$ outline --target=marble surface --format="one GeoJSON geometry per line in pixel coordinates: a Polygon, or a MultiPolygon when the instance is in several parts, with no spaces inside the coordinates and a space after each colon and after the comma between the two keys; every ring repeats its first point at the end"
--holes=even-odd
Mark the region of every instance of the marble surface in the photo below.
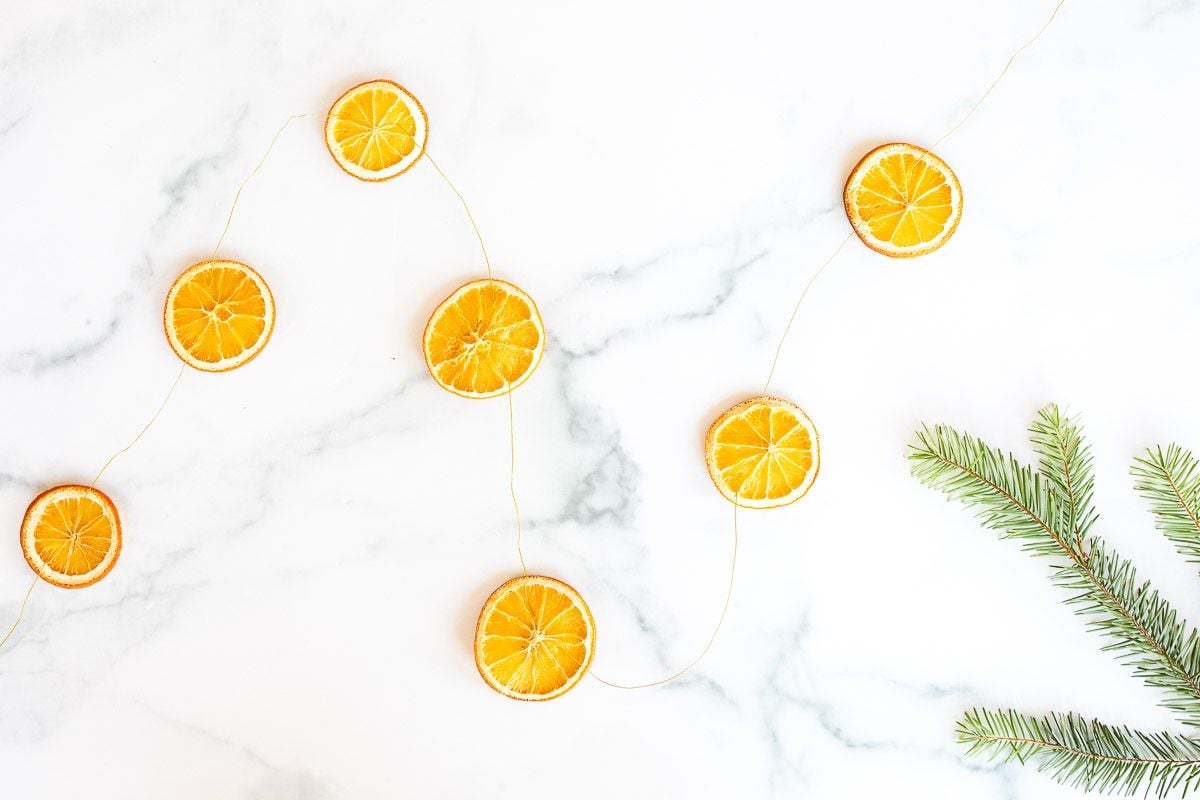
{"type": "MultiPolygon", "coordinates": [[[[1200,617],[1196,574],[1161,537],[1132,489],[1127,464],[1142,447],[1173,439],[1200,448],[1195,402],[1197,113],[1200,7],[1194,0],[1071,2],[967,125],[938,148],[965,186],[965,218],[946,248],[910,263],[887,260],[852,241],[807,298],[772,387],[810,412],[823,437],[823,472],[809,497],[786,510],[743,513],[736,590],[724,631],[697,670],[667,688],[623,693],[590,680],[552,704],[518,704],[489,691],[476,674],[469,645],[480,602],[518,567],[507,487],[507,404],[455,399],[426,377],[417,339],[432,305],[483,266],[460,206],[427,163],[382,186],[353,182],[333,166],[314,120],[295,121],[244,195],[222,253],[252,263],[271,281],[280,311],[274,338],[258,361],[227,375],[186,374],[159,424],[103,477],[125,520],[125,549],[113,574],[89,590],[34,589],[24,623],[0,654],[0,794],[7,798],[227,798],[231,800],[572,797],[1067,798],[1079,795],[1029,771],[967,760],[952,739],[955,720],[971,704],[1079,712],[1150,729],[1175,728],[1154,694],[1098,648],[1035,562],[909,477],[904,451],[918,422],[951,422],[1028,455],[1023,428],[1052,399],[1084,414],[1095,447],[1101,531],[1192,618],[1200,617]]],[[[385,74],[412,88],[430,113],[430,151],[470,200],[498,270],[538,298],[551,338],[541,369],[515,396],[517,474],[530,568],[569,580],[588,598],[600,628],[594,671],[617,682],[659,678],[694,657],[719,612],[731,545],[731,508],[709,485],[699,446],[711,418],[761,385],[793,301],[814,269],[848,232],[839,194],[847,170],[869,146],[898,138],[928,145],[956,121],[1051,11],[1052,2],[662,3],[132,2],[0,3],[0,224],[5,280],[0,296],[0,514],[10,539],[0,553],[0,623],[7,626],[30,579],[15,532],[31,496],[51,484],[88,479],[151,415],[179,366],[161,335],[161,298],[174,275],[211,251],[235,190],[288,114],[323,111],[346,85],[385,74]]]]}

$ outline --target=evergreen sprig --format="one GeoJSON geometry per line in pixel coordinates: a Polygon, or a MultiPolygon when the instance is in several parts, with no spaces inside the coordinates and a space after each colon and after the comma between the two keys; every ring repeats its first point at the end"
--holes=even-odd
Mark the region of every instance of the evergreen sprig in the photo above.
{"type": "Polygon", "coordinates": [[[963,716],[957,730],[960,743],[966,744],[968,753],[1007,763],[1014,761],[1030,765],[1061,783],[1091,791],[1136,793],[1144,787],[1162,797],[1174,790],[1184,793],[1200,786],[1200,741],[1168,732],[1149,734],[1084,718],[1072,713],[1033,717],[1010,710],[972,709],[963,716]]]}
{"type": "MultiPolygon", "coordinates": [[[[1019,541],[1026,552],[1049,559],[1052,581],[1069,592],[1065,603],[1086,620],[1089,628],[1107,638],[1104,648],[1132,667],[1136,676],[1164,693],[1162,703],[1190,727],[1200,727],[1200,636],[1149,583],[1138,578],[1135,568],[1091,532],[1097,517],[1093,504],[1092,458],[1078,422],[1051,405],[1041,411],[1029,430],[1039,461],[1037,470],[978,439],[943,425],[922,428],[910,452],[913,473],[921,482],[977,509],[983,525],[1019,541]]],[[[1061,782],[1091,790],[1134,792],[1143,787],[1161,796],[1178,789],[1184,793],[1200,784],[1200,740],[1167,733],[1148,734],[1110,726],[1069,713],[1037,718],[1010,711],[974,711],[963,717],[958,733],[970,752],[1007,760],[1029,761],[1061,782]]],[[[1160,447],[1135,463],[1139,491],[1149,498],[1160,527],[1184,554],[1200,561],[1200,528],[1195,513],[1200,492],[1200,469],[1192,455],[1172,445],[1164,453],[1160,447]]]]}
{"type": "Polygon", "coordinates": [[[1172,444],[1164,450],[1160,447],[1150,450],[1145,457],[1135,459],[1132,471],[1137,481],[1134,488],[1149,502],[1156,519],[1156,525],[1190,562],[1200,563],[1200,464],[1191,452],[1172,444]]]}

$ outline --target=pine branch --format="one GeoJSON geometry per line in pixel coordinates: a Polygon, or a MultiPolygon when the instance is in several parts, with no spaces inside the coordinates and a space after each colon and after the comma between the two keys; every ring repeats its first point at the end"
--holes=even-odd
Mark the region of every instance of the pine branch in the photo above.
{"type": "Polygon", "coordinates": [[[1153,792],[1160,798],[1177,789],[1184,795],[1190,790],[1200,787],[1200,740],[1165,732],[1150,734],[1088,720],[1076,714],[1052,714],[1039,718],[1008,710],[972,709],[958,723],[958,741],[968,745],[968,754],[1006,762],[1017,761],[1030,764],[1060,783],[1090,791],[1136,793],[1144,786],[1147,794],[1153,792]]]}
{"type": "Polygon", "coordinates": [[[1171,443],[1165,451],[1160,447],[1147,451],[1146,457],[1136,459],[1132,471],[1136,479],[1135,490],[1148,500],[1156,520],[1156,525],[1191,563],[1200,563],[1200,464],[1191,452],[1171,443]]]}
{"type": "Polygon", "coordinates": [[[1092,457],[1076,418],[1063,418],[1057,405],[1053,403],[1039,411],[1038,418],[1030,427],[1031,440],[1040,457],[1039,470],[1051,483],[1062,501],[1067,504],[1067,529],[1072,533],[1071,542],[1077,552],[1083,552],[1083,545],[1097,517],[1093,504],[1094,482],[1092,471],[1092,457]]]}
{"type": "MultiPolygon", "coordinates": [[[[977,506],[984,526],[1000,531],[1002,538],[1017,538],[1025,551],[1051,559],[1052,581],[1072,593],[1066,603],[1088,620],[1088,627],[1111,640],[1104,648],[1132,667],[1139,678],[1165,692],[1163,705],[1177,713],[1185,724],[1200,727],[1200,637],[1147,582],[1139,583],[1133,565],[1108,550],[1095,535],[1082,542],[1075,541],[1075,522],[1087,519],[1071,512],[1071,502],[1061,500],[1055,478],[1045,479],[1027,466],[976,439],[943,425],[919,431],[910,455],[913,475],[925,484],[969,505],[977,506]]],[[[1086,449],[1075,448],[1073,458],[1086,460],[1086,449]]],[[[1075,481],[1067,485],[1082,487],[1081,481],[1075,481]]],[[[1087,470],[1081,470],[1086,484],[1087,470]]]]}
{"type": "Polygon", "coordinates": [[[1069,519],[1066,507],[1052,490],[1045,479],[1028,467],[977,439],[940,424],[917,432],[918,443],[911,447],[912,474],[923,483],[971,506],[976,506],[983,525],[1001,532],[1002,537],[1021,540],[1023,549],[1035,555],[1053,557],[1071,551],[1069,543],[1058,533],[1069,519]]]}

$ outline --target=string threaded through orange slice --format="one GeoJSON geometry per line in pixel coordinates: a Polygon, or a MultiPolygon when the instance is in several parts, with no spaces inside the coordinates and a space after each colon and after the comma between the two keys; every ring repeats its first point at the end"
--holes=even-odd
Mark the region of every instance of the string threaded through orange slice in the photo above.
{"type": "Polygon", "coordinates": [[[480,674],[491,688],[510,698],[537,701],[561,696],[578,684],[589,668],[595,648],[595,625],[589,609],[577,591],[562,581],[542,576],[527,575],[509,580],[494,591],[481,610],[475,634],[475,660],[480,674]]]}
{"type": "Polygon", "coordinates": [[[424,153],[428,135],[428,119],[422,106],[415,96],[401,85],[385,78],[361,83],[348,90],[333,103],[326,120],[325,139],[328,150],[340,168],[352,176],[361,180],[375,182],[391,179],[410,169],[424,153]]]}
{"type": "Polygon", "coordinates": [[[470,282],[462,286],[437,306],[426,325],[423,340],[426,364],[435,381],[446,390],[464,397],[479,399],[506,394],[525,382],[538,366],[544,349],[545,335],[542,319],[532,298],[515,285],[501,280],[488,278],[470,282]]]}
{"type": "Polygon", "coordinates": [[[164,326],[168,342],[180,359],[195,369],[212,372],[228,371],[243,365],[257,356],[269,341],[275,323],[275,305],[270,289],[261,275],[247,265],[233,261],[201,261],[181,273],[168,291],[164,313],[164,326]]]}
{"type": "Polygon", "coordinates": [[[725,498],[744,508],[769,508],[787,505],[801,498],[811,487],[819,471],[819,442],[816,430],[808,416],[797,406],[778,397],[759,396],[737,403],[717,418],[707,432],[705,449],[706,463],[713,482],[725,498]]]}
{"type": "Polygon", "coordinates": [[[962,209],[962,192],[956,176],[946,163],[932,152],[911,144],[893,143],[878,147],[866,154],[850,174],[844,190],[844,201],[847,215],[857,235],[870,248],[890,257],[914,257],[931,252],[942,246],[953,234],[960,220],[962,209]]]}
{"type": "Polygon", "coordinates": [[[116,563],[122,544],[120,520],[115,506],[109,497],[95,488],[79,485],[60,485],[47,490],[33,500],[25,513],[20,532],[22,550],[29,565],[42,580],[62,588],[80,588],[92,585],[107,575],[116,563]]]}

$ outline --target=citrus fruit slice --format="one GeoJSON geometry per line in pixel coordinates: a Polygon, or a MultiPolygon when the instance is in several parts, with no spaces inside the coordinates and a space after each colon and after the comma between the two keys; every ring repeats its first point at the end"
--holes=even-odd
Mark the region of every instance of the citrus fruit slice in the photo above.
{"type": "Polygon", "coordinates": [[[498,692],[514,699],[531,700],[548,700],[564,694],[576,685],[586,673],[594,653],[595,627],[590,611],[577,591],[564,582],[548,577],[527,575],[509,580],[494,591],[482,608],[475,633],[475,656],[477,668],[486,683],[498,692]]]}
{"type": "Polygon", "coordinates": [[[257,356],[270,339],[275,320],[274,301],[266,282],[255,270],[238,261],[201,261],[181,273],[168,291],[164,313],[164,327],[169,344],[177,355],[188,365],[199,370],[214,372],[227,371],[243,365],[257,356]]]}
{"type": "Polygon", "coordinates": [[[947,164],[932,152],[911,144],[893,143],[878,147],[866,154],[850,174],[844,192],[845,208],[855,232],[868,247],[890,257],[913,257],[931,252],[942,246],[954,232],[960,220],[962,208],[962,191],[957,179],[947,164]]]}
{"type": "Polygon", "coordinates": [[[121,526],[116,508],[108,496],[94,488],[78,485],[61,485],[49,489],[36,497],[27,509],[21,527],[20,536],[23,553],[31,568],[45,581],[63,588],[80,588],[96,583],[112,569],[121,551],[121,526]]]}
{"type": "Polygon", "coordinates": [[[490,278],[470,282],[462,286],[436,307],[424,330],[424,353],[427,366],[436,383],[449,391],[464,397],[481,399],[505,394],[522,384],[536,369],[544,349],[545,333],[540,315],[532,298],[513,284],[490,278]]]}
{"type": "Polygon", "coordinates": [[[424,153],[428,132],[428,120],[422,105],[407,89],[390,80],[378,79],[354,86],[335,101],[327,115],[325,131],[326,145],[335,161],[345,172],[360,180],[377,182],[390,179],[410,169],[424,153]]]}
{"type": "Polygon", "coordinates": [[[743,508],[770,508],[789,504],[801,498],[815,481],[819,468],[819,444],[816,430],[808,416],[794,404],[774,397],[760,396],[743,401],[730,408],[715,420],[707,432],[705,452],[707,467],[714,483],[724,497],[743,508]]]}

